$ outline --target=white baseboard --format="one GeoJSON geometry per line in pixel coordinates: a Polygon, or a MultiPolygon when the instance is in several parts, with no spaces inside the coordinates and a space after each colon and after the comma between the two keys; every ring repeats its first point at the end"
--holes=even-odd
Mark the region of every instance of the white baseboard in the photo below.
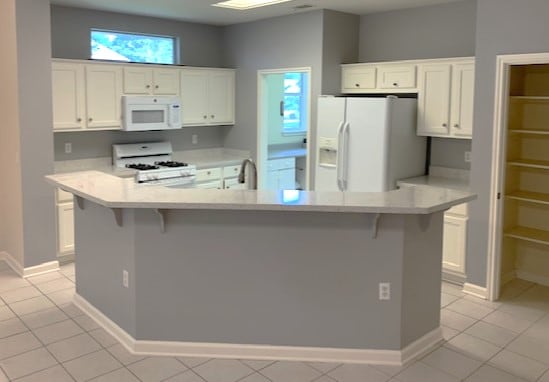
{"type": "Polygon", "coordinates": [[[437,328],[401,350],[349,349],[285,346],[213,343],[199,343],[172,341],[147,341],[135,339],[82,297],[75,293],[74,300],[75,304],[114,337],[133,354],[156,356],[187,356],[217,358],[248,359],[298,361],[348,363],[359,363],[393,365],[402,365],[431,350],[443,340],[441,328],[437,328]]]}
{"type": "Polygon", "coordinates": [[[24,268],[12,255],[4,251],[5,252],[0,252],[0,260],[2,260],[15,272],[21,277],[25,278],[42,274],[54,271],[59,270],[59,263],[57,260],[44,263],[40,264],[36,266],[28,267],[24,268]]]}
{"type": "Polygon", "coordinates": [[[458,285],[462,286],[464,285],[466,280],[466,276],[463,274],[446,270],[443,269],[442,274],[442,280],[448,282],[458,285]]]}
{"type": "Polygon", "coordinates": [[[517,271],[516,269],[516,277],[523,280],[533,282],[541,285],[548,286],[549,286],[549,277],[545,276],[538,275],[536,274],[518,269],[517,271]]]}
{"type": "Polygon", "coordinates": [[[467,294],[484,299],[488,299],[488,292],[486,287],[482,287],[474,284],[468,283],[467,282],[463,285],[463,289],[462,291],[467,294]]]}

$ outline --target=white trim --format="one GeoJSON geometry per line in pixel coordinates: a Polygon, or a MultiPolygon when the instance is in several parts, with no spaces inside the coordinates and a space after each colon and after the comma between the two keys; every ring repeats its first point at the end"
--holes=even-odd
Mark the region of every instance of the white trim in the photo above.
{"type": "Polygon", "coordinates": [[[55,271],[59,270],[59,263],[57,260],[44,263],[34,266],[25,268],[10,254],[4,251],[0,253],[0,261],[4,261],[10,268],[20,276],[25,278],[55,271]]]}
{"type": "Polygon", "coordinates": [[[488,292],[487,288],[466,282],[463,286],[463,287],[462,291],[467,294],[484,299],[488,299],[488,292]]]}
{"type": "Polygon", "coordinates": [[[504,133],[506,128],[507,114],[507,99],[509,75],[509,66],[514,65],[520,65],[549,63],[549,53],[536,53],[534,54],[502,55],[498,55],[496,61],[496,74],[494,120],[492,140],[492,166],[489,202],[490,207],[488,225],[489,223],[487,257],[487,296],[491,301],[498,299],[501,282],[501,254],[502,214],[499,207],[500,202],[497,198],[497,194],[502,191],[505,172],[505,151],[506,137],[504,133]]]}
{"type": "Polygon", "coordinates": [[[152,341],[136,340],[130,335],[88,302],[81,296],[76,293],[72,302],[120,342],[129,351],[134,354],[157,356],[188,356],[218,358],[277,360],[321,362],[356,363],[396,365],[402,365],[430,351],[443,340],[441,327],[437,328],[400,350],[350,349],[310,347],[281,346],[238,344],[181,342],[177,341],[152,341]]]}
{"type": "Polygon", "coordinates": [[[256,160],[258,164],[258,188],[265,184],[266,170],[267,166],[260,165],[267,162],[268,156],[266,144],[266,138],[262,118],[264,118],[262,113],[263,107],[262,100],[263,102],[264,86],[263,81],[265,80],[265,76],[269,74],[279,74],[289,72],[293,72],[308,73],[307,97],[308,105],[308,113],[307,130],[305,136],[307,140],[306,171],[306,180],[305,189],[310,191],[311,173],[311,140],[312,118],[311,112],[312,110],[312,67],[295,67],[291,68],[267,69],[261,69],[257,71],[257,99],[256,103],[257,107],[257,156],[256,160]]]}
{"type": "Polygon", "coordinates": [[[520,279],[546,286],[549,286],[549,277],[539,275],[518,269],[516,271],[516,277],[520,279]]]}

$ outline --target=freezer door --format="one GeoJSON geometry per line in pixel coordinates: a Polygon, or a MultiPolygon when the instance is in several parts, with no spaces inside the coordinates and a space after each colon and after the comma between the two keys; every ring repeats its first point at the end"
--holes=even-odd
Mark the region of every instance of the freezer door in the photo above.
{"type": "Polygon", "coordinates": [[[337,163],[338,131],[343,125],[345,117],[345,112],[346,98],[340,97],[318,97],[316,144],[315,185],[313,190],[322,191],[339,191],[337,179],[337,163]]]}
{"type": "Polygon", "coordinates": [[[347,102],[345,135],[348,142],[345,152],[341,155],[342,159],[341,165],[345,166],[342,172],[345,176],[346,191],[376,192],[387,191],[388,187],[388,155],[389,135],[388,116],[391,100],[384,98],[348,98],[347,102]]]}

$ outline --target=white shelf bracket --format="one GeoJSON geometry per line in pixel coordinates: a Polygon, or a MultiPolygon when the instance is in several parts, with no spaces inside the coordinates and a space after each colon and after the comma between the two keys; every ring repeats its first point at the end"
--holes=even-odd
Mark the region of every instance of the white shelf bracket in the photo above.
{"type": "Polygon", "coordinates": [[[166,212],[168,211],[161,209],[154,209],[154,212],[159,216],[160,220],[160,229],[161,233],[163,233],[165,232],[165,228],[166,212]]]}
{"type": "Polygon", "coordinates": [[[122,215],[123,209],[119,208],[111,208],[112,211],[114,215],[116,222],[119,227],[122,227],[123,225],[123,219],[122,215]]]}
{"type": "Polygon", "coordinates": [[[376,213],[371,215],[370,223],[372,236],[373,239],[377,238],[379,224],[379,220],[381,215],[380,213],[376,213]]]}
{"type": "Polygon", "coordinates": [[[77,205],[80,210],[84,210],[84,199],[82,197],[75,195],[74,196],[77,205]]]}
{"type": "Polygon", "coordinates": [[[428,214],[424,215],[419,215],[419,225],[422,232],[425,232],[429,227],[431,222],[432,214],[428,214]]]}

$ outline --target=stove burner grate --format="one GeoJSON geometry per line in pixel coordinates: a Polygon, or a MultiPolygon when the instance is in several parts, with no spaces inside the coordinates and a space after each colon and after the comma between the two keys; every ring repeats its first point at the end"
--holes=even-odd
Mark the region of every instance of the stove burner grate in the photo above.
{"type": "Polygon", "coordinates": [[[185,167],[189,165],[186,163],[175,161],[162,161],[160,162],[155,162],[156,165],[164,167],[185,167]]]}
{"type": "Polygon", "coordinates": [[[138,170],[148,170],[159,169],[159,166],[146,164],[139,163],[137,164],[127,164],[126,167],[138,170]]]}

